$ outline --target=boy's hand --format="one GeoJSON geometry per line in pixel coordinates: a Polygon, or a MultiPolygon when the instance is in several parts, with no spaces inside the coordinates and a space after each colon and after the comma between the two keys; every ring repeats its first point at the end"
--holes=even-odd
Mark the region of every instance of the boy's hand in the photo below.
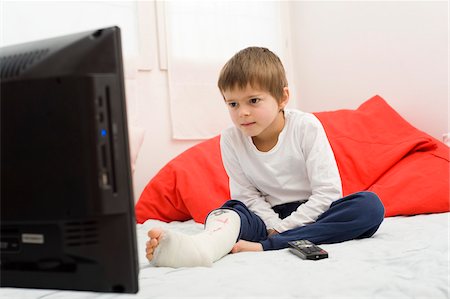
{"type": "Polygon", "coordinates": [[[267,232],[268,233],[268,237],[278,234],[280,233],[274,229],[268,229],[267,232]]]}

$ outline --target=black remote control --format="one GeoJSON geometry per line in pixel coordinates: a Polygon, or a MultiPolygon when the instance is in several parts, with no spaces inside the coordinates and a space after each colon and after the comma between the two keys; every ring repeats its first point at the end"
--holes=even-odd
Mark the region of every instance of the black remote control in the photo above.
{"type": "Polygon", "coordinates": [[[287,243],[293,248],[290,248],[290,251],[298,256],[303,259],[310,260],[317,260],[321,259],[328,258],[328,253],[324,250],[311,242],[307,240],[299,240],[295,241],[289,242],[287,243]]]}

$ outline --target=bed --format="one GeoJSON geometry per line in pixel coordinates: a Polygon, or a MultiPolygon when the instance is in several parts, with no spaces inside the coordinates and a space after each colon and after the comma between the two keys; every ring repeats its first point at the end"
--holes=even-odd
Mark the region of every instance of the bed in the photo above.
{"type": "Polygon", "coordinates": [[[386,217],[378,232],[371,238],[321,246],[329,252],[329,258],[317,261],[305,261],[290,253],[288,249],[256,253],[248,252],[228,255],[214,264],[211,268],[157,268],[150,266],[145,257],[146,234],[149,228],[156,226],[165,227],[190,234],[202,231],[202,224],[193,221],[175,222],[168,223],[157,220],[149,220],[137,226],[140,272],[139,276],[140,290],[136,295],[123,294],[105,294],[90,292],[4,288],[0,290],[0,298],[16,299],[35,298],[55,299],[162,298],[353,298],[449,298],[449,213],[439,213],[428,215],[386,217]]]}
{"type": "MultiPolygon", "coordinates": [[[[264,297],[271,298],[449,298],[449,275],[448,234],[449,212],[439,214],[386,218],[380,229],[373,238],[321,246],[329,252],[329,259],[317,261],[305,261],[290,253],[288,249],[259,253],[241,253],[228,255],[211,268],[185,269],[177,270],[165,268],[160,269],[150,268],[144,259],[140,276],[141,288],[155,291],[151,295],[163,297],[258,298],[264,297]]],[[[171,223],[166,226],[188,233],[194,233],[202,229],[201,225],[189,221],[185,223],[171,223]]],[[[145,233],[149,227],[163,224],[156,221],[148,221],[138,227],[139,235],[145,239],[145,233]]],[[[141,240],[140,248],[145,248],[145,243],[141,240]]],[[[142,251],[139,256],[145,256],[142,251]]]]}
{"type": "Polygon", "coordinates": [[[148,184],[142,193],[136,206],[137,231],[140,269],[139,280],[140,290],[136,295],[50,290],[0,288],[0,298],[71,298],[274,298],[450,298],[449,223],[450,212],[449,191],[449,147],[410,125],[378,95],[363,103],[358,109],[315,113],[323,125],[334,151],[342,180],[344,195],[361,190],[370,190],[377,193],[385,206],[386,217],[377,233],[370,238],[320,246],[329,252],[329,258],[317,261],[305,261],[290,253],[288,249],[258,253],[250,252],[227,255],[209,268],[202,267],[173,269],[164,267],[156,268],[150,265],[144,256],[148,230],[153,227],[169,228],[189,234],[200,233],[207,213],[229,199],[228,179],[221,163],[219,136],[198,144],[167,163],[148,184]]]}

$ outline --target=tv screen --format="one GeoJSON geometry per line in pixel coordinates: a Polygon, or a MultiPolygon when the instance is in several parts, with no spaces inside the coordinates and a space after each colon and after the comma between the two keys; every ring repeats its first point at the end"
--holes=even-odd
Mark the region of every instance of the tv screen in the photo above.
{"type": "Polygon", "coordinates": [[[120,30],[118,26],[0,48],[1,108],[1,287],[46,288],[134,293],[138,291],[138,262],[136,244],[136,231],[129,154],[126,104],[125,99],[120,30]]]}

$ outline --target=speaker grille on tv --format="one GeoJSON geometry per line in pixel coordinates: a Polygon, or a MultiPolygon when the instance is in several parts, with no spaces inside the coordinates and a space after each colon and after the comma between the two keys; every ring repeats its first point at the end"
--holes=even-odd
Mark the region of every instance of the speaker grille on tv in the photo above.
{"type": "Polygon", "coordinates": [[[98,222],[94,221],[72,222],[74,221],[65,223],[65,242],[66,246],[76,246],[89,245],[93,245],[98,243],[98,235],[99,237],[98,228],[98,222]]]}
{"type": "Polygon", "coordinates": [[[49,51],[49,49],[44,49],[38,50],[32,52],[28,52],[0,57],[0,75],[1,79],[6,79],[13,78],[20,75],[24,71],[43,58],[49,51]]]}

